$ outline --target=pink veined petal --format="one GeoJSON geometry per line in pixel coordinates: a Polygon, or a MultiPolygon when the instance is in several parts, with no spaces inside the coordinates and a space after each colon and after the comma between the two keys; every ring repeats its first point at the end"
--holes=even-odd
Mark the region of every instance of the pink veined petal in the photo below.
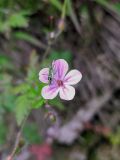
{"type": "Polygon", "coordinates": [[[55,78],[61,80],[63,79],[68,70],[68,63],[63,59],[60,59],[53,61],[53,65],[55,72],[55,78]]]}
{"type": "Polygon", "coordinates": [[[75,91],[74,87],[67,85],[64,86],[66,87],[61,87],[60,90],[59,95],[60,93],[60,98],[66,100],[72,100],[73,99],[75,95],[75,91]]]}
{"type": "Polygon", "coordinates": [[[42,68],[44,69],[40,70],[39,75],[39,80],[44,83],[48,83],[48,80],[49,68],[42,68]]]}
{"type": "Polygon", "coordinates": [[[42,92],[41,93],[44,99],[52,99],[56,97],[59,91],[59,87],[58,89],[54,84],[53,86],[49,85],[50,86],[46,86],[42,88],[42,92]]]}
{"type": "Polygon", "coordinates": [[[71,85],[77,84],[80,80],[81,80],[82,76],[81,72],[75,69],[73,70],[72,70],[69,72],[68,73],[65,77],[64,80],[64,84],[71,85]]]}

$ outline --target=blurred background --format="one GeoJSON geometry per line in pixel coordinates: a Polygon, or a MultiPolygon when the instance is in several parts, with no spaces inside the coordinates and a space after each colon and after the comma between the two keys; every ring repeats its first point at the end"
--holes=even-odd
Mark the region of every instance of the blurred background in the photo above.
{"type": "Polygon", "coordinates": [[[120,66],[120,0],[34,0],[0,0],[0,160],[88,160],[119,160],[120,154],[120,66]],[[68,62],[70,69],[74,68],[80,70],[83,76],[81,82],[76,86],[76,95],[73,101],[63,101],[58,97],[47,102],[41,96],[41,89],[45,85],[39,82],[38,75],[39,71],[44,67],[49,67],[52,61],[60,58],[64,59],[68,62]]]}

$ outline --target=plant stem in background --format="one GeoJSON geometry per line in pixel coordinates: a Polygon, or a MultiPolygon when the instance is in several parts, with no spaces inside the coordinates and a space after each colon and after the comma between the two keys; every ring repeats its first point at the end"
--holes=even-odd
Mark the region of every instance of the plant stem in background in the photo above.
{"type": "Polygon", "coordinates": [[[17,135],[14,147],[11,153],[6,159],[7,160],[13,160],[13,158],[14,158],[16,154],[18,149],[21,149],[21,145],[19,148],[20,143],[21,135],[25,124],[27,120],[30,113],[30,111],[26,116],[21,124],[21,126],[19,132],[18,131],[17,135]]]}
{"type": "MultiPolygon", "coordinates": [[[[54,44],[54,43],[63,31],[64,29],[64,22],[67,10],[67,5],[68,1],[67,3],[68,0],[65,0],[62,8],[61,18],[60,19],[57,27],[57,31],[54,31],[50,33],[48,41],[48,45],[42,59],[42,63],[43,62],[49,53],[51,49],[52,44],[54,44]]],[[[62,5],[57,5],[60,3],[56,3],[53,5],[61,6],[62,5]]],[[[51,0],[52,5],[54,1],[51,0]]],[[[60,8],[62,7],[58,7],[60,8]]]]}

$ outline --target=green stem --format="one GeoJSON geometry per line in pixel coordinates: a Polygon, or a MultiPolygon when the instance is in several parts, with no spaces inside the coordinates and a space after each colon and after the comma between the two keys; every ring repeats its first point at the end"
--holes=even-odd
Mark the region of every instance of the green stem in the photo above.
{"type": "Polygon", "coordinates": [[[66,15],[67,5],[68,1],[67,3],[68,0],[65,0],[64,3],[63,7],[62,12],[61,18],[64,19],[66,15]]]}

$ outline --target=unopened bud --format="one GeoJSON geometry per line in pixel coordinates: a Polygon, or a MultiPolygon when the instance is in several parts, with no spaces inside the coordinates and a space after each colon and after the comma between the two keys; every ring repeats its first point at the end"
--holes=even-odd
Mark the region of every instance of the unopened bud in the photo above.
{"type": "Polygon", "coordinates": [[[56,117],[52,112],[48,112],[45,116],[45,118],[49,118],[51,122],[56,122],[56,117]]]}
{"type": "Polygon", "coordinates": [[[25,140],[22,138],[21,137],[19,144],[19,148],[22,148],[25,144],[25,140]]]}
{"type": "Polygon", "coordinates": [[[56,122],[56,116],[52,114],[49,116],[49,117],[52,123],[53,121],[53,123],[56,122]]]}
{"type": "Polygon", "coordinates": [[[60,19],[58,23],[58,28],[61,32],[62,31],[65,29],[65,23],[64,19],[60,19]]]}

